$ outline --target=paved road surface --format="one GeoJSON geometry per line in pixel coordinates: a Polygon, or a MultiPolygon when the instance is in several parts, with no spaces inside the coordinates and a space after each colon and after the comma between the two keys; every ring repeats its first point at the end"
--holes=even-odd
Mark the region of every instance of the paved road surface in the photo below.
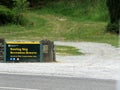
{"type": "Polygon", "coordinates": [[[116,90],[116,81],[110,80],[102,80],[83,78],[76,78],[68,77],[70,78],[64,77],[58,77],[44,76],[40,76],[26,75],[22,75],[6,74],[0,74],[0,90],[116,90]]]}

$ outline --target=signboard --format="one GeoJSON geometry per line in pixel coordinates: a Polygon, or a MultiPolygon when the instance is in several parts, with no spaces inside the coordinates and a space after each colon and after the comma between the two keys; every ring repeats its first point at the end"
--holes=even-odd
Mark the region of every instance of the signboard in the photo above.
{"type": "Polygon", "coordinates": [[[6,42],[6,61],[11,62],[15,61],[15,62],[19,61],[21,62],[25,62],[32,61],[30,62],[35,61],[33,62],[37,61],[40,62],[40,42],[6,42]]]}

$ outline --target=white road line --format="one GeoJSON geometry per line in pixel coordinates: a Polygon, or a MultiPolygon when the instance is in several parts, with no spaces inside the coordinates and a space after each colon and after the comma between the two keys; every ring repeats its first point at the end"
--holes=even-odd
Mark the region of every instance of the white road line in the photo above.
{"type": "Polygon", "coordinates": [[[10,87],[0,87],[0,90],[2,89],[15,90],[41,90],[39,89],[32,89],[26,88],[22,88],[10,87]]]}

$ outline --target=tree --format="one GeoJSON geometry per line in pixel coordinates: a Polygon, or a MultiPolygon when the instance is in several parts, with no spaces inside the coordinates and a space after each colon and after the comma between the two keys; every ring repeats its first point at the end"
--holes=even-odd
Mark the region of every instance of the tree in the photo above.
{"type": "Polygon", "coordinates": [[[120,0],[106,0],[106,3],[108,8],[110,19],[110,21],[107,27],[107,31],[115,33],[119,33],[119,28],[120,14],[120,0]]]}
{"type": "Polygon", "coordinates": [[[0,0],[0,5],[3,5],[9,8],[12,8],[13,6],[14,0],[0,0]]]}

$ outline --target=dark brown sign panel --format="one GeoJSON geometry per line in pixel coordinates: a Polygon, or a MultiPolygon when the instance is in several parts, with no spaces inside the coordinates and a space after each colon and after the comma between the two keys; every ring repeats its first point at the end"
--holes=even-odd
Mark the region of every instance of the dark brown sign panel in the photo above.
{"type": "Polygon", "coordinates": [[[28,62],[30,61],[33,62],[31,61],[36,62],[36,61],[40,62],[40,42],[7,42],[6,45],[6,61],[9,62],[14,62],[12,61],[17,62],[28,62]]]}

